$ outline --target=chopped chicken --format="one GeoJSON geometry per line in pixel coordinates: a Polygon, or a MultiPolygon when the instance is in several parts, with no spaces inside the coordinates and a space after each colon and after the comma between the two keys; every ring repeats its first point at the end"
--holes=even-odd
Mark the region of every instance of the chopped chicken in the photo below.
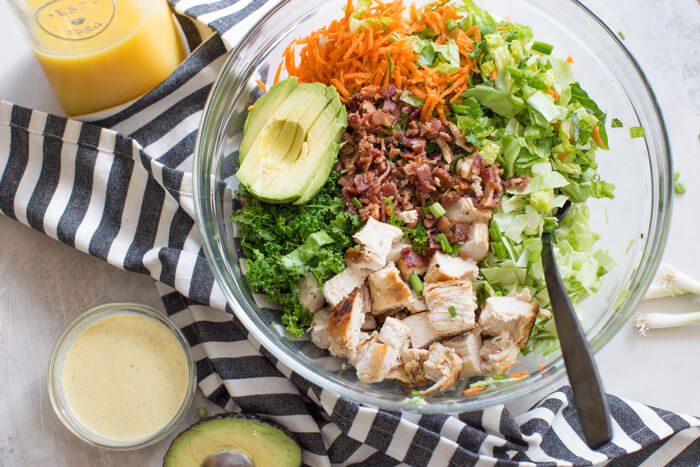
{"type": "Polygon", "coordinates": [[[409,386],[421,386],[428,383],[423,370],[423,364],[428,357],[429,352],[425,349],[408,348],[401,351],[401,360],[402,364],[396,367],[389,372],[386,377],[399,380],[402,383],[409,386]]]}
{"type": "Polygon", "coordinates": [[[413,296],[410,287],[401,279],[399,271],[392,262],[384,268],[369,275],[368,281],[372,299],[372,313],[378,315],[397,310],[406,307],[413,296]]]}
{"type": "Polygon", "coordinates": [[[369,383],[379,382],[385,379],[390,370],[396,367],[400,364],[400,351],[383,343],[376,342],[376,339],[370,339],[362,344],[358,351],[355,364],[358,379],[362,382],[369,383]]]}
{"type": "Polygon", "coordinates": [[[459,377],[462,366],[462,360],[453,349],[445,346],[440,343],[435,343],[430,346],[428,357],[423,364],[423,369],[427,379],[436,383],[422,393],[426,395],[439,390],[443,392],[453,386],[459,377]]]}
{"type": "Polygon", "coordinates": [[[413,209],[414,210],[403,211],[397,214],[397,216],[400,220],[406,224],[413,224],[419,221],[419,216],[417,210],[413,209]]]}
{"type": "Polygon", "coordinates": [[[429,260],[425,256],[417,253],[409,247],[401,252],[400,257],[397,262],[398,269],[399,269],[404,280],[408,280],[411,274],[415,273],[421,276],[425,274],[428,269],[429,260]]]}
{"type": "Polygon", "coordinates": [[[379,342],[386,344],[395,349],[400,350],[410,347],[410,335],[411,329],[404,323],[400,320],[392,317],[387,317],[383,324],[378,337],[379,342]]]}
{"type": "Polygon", "coordinates": [[[411,313],[419,313],[428,310],[427,306],[423,297],[417,296],[413,290],[412,292],[413,296],[407,305],[407,310],[411,313]]]}
{"type": "Polygon", "coordinates": [[[410,328],[410,334],[412,347],[418,349],[425,348],[442,337],[435,332],[430,324],[429,317],[429,313],[416,313],[418,314],[413,314],[403,319],[402,322],[410,328]]]}
{"type": "Polygon", "coordinates": [[[372,331],[376,329],[377,329],[377,323],[375,317],[370,313],[365,313],[365,318],[361,328],[362,331],[372,331]]]}
{"type": "Polygon", "coordinates": [[[484,340],[480,351],[480,355],[483,359],[481,368],[483,372],[489,372],[494,371],[500,374],[506,373],[517,361],[518,356],[520,352],[520,348],[506,336],[500,336],[484,340]]]}
{"type": "Polygon", "coordinates": [[[449,145],[446,141],[441,138],[434,139],[441,152],[443,159],[447,164],[451,164],[454,159],[454,155],[449,145]]]}
{"type": "Polygon", "coordinates": [[[325,302],[323,294],[319,287],[315,276],[310,272],[307,276],[300,278],[297,284],[299,291],[298,299],[300,304],[305,307],[311,312],[314,313],[322,308],[325,302]]]}
{"type": "Polygon", "coordinates": [[[459,176],[468,180],[470,177],[472,166],[475,158],[472,156],[468,157],[465,157],[458,160],[456,164],[456,170],[459,176]]]}
{"type": "Polygon", "coordinates": [[[361,245],[347,249],[345,255],[345,261],[348,267],[367,270],[369,272],[378,270],[385,266],[387,258],[381,257],[366,247],[361,245]]]}
{"type": "Polygon", "coordinates": [[[471,198],[466,199],[461,197],[457,202],[446,208],[446,215],[456,222],[461,222],[490,221],[493,212],[489,209],[483,209],[477,208],[471,198]]]}
{"type": "Polygon", "coordinates": [[[427,283],[425,287],[424,294],[429,311],[429,322],[435,333],[441,336],[453,336],[475,328],[475,311],[477,306],[473,291],[471,282],[463,280],[452,280],[450,281],[427,283]]]}
{"type": "Polygon", "coordinates": [[[367,314],[371,314],[371,294],[368,285],[367,281],[365,281],[360,288],[360,296],[362,299],[363,308],[363,312],[367,315],[367,314]]]}
{"type": "Polygon", "coordinates": [[[318,348],[327,349],[330,347],[330,340],[328,332],[328,327],[330,315],[330,310],[327,308],[323,308],[314,313],[314,314],[311,326],[311,340],[318,348]]]}
{"type": "Polygon", "coordinates": [[[486,300],[483,308],[480,313],[479,322],[483,335],[490,336],[501,336],[507,338],[520,348],[524,348],[528,340],[537,315],[538,307],[537,302],[529,303],[529,293],[518,297],[511,296],[505,297],[490,297],[486,300]]]}
{"type": "Polygon", "coordinates": [[[381,264],[380,268],[384,266],[387,262],[387,258],[392,248],[392,244],[399,241],[403,235],[403,231],[399,228],[386,223],[380,222],[370,217],[364,227],[354,234],[353,237],[357,243],[364,247],[367,252],[374,256],[377,262],[381,264]]]}
{"type": "Polygon", "coordinates": [[[482,344],[480,334],[473,332],[468,332],[442,342],[444,345],[455,350],[462,360],[462,369],[459,377],[466,378],[478,375],[482,373],[481,366],[481,358],[479,353],[482,344]]]}
{"type": "Polygon", "coordinates": [[[362,300],[360,290],[358,287],[347,297],[334,307],[330,315],[328,327],[328,332],[330,339],[329,351],[332,355],[340,357],[345,357],[352,360],[356,357],[359,344],[364,334],[360,331],[364,320],[364,316],[362,300]]]}
{"type": "Polygon", "coordinates": [[[433,282],[446,281],[456,279],[466,279],[472,281],[476,280],[478,273],[478,266],[473,260],[456,257],[437,251],[431,258],[425,278],[425,282],[433,282]]]}
{"type": "Polygon", "coordinates": [[[387,258],[387,263],[392,262],[397,263],[401,256],[401,252],[406,248],[410,248],[412,244],[405,242],[395,242],[392,246],[389,254],[387,258]]]}
{"type": "Polygon", "coordinates": [[[355,268],[347,268],[339,274],[326,281],[323,287],[323,294],[326,300],[331,307],[335,307],[337,305],[352,292],[363,284],[367,276],[367,271],[355,268]]]}
{"type": "Polygon", "coordinates": [[[477,262],[481,261],[487,257],[489,250],[489,231],[487,222],[478,221],[471,224],[467,241],[462,246],[460,250],[460,256],[464,256],[477,262]]]}

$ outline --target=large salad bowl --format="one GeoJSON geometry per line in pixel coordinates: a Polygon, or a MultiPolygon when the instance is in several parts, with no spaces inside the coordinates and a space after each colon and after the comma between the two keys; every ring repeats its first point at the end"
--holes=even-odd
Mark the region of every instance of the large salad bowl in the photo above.
{"type": "MultiPolygon", "coordinates": [[[[237,153],[248,108],[260,94],[256,81],[271,85],[284,49],[290,41],[319,28],[342,14],[344,0],[285,0],[265,16],[229,55],[213,87],[205,109],[196,145],[194,184],[196,221],[209,264],[234,313],[257,340],[283,364],[304,378],[343,397],[391,410],[407,410],[425,413],[444,413],[466,411],[515,400],[545,387],[563,374],[564,366],[560,353],[523,356],[515,371],[528,370],[528,377],[497,384],[478,394],[464,395],[460,388],[426,397],[425,404],[412,403],[406,388],[392,381],[372,384],[359,383],[353,370],[302,338],[293,338],[287,334],[276,311],[252,292],[246,282],[242,250],[230,217],[235,204],[237,153]]],[[[579,308],[583,326],[593,351],[601,349],[625,323],[641,300],[658,266],[666,240],[671,212],[672,170],[666,131],[655,97],[641,69],[613,32],[585,6],[574,0],[490,0],[486,6],[493,14],[533,27],[536,39],[556,45],[555,54],[575,57],[577,79],[609,116],[625,121],[625,128],[608,131],[611,150],[598,154],[599,173],[606,180],[616,185],[615,199],[589,201],[592,229],[603,236],[598,246],[607,250],[618,264],[606,277],[597,293],[583,302],[579,308]],[[642,138],[630,138],[629,126],[643,126],[647,135],[642,138]]]]}

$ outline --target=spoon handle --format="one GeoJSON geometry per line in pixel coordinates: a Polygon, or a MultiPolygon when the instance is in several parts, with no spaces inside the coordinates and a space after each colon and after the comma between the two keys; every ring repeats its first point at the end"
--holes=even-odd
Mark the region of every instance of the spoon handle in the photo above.
{"type": "Polygon", "coordinates": [[[543,242],[542,259],[545,279],[553,312],[561,350],[572,389],[574,401],[588,446],[595,449],[608,442],[612,437],[612,427],[610,419],[608,403],[597,368],[587,341],[556,265],[552,243],[552,233],[545,233],[542,238],[543,242]]]}

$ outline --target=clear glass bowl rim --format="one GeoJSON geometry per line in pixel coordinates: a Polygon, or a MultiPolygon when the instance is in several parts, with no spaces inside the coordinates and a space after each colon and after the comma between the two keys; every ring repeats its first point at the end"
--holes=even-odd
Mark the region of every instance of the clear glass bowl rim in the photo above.
{"type": "MultiPolygon", "coordinates": [[[[215,233],[208,230],[214,222],[215,183],[208,146],[215,147],[219,140],[222,123],[228,120],[228,109],[219,96],[234,87],[224,79],[235,62],[235,58],[251,36],[256,35],[277,12],[295,0],[284,0],[264,15],[230,52],[208,96],[195,142],[193,184],[195,220],[206,257],[216,280],[236,316],[262,346],[268,350],[283,364],[309,381],[342,397],[388,410],[424,413],[455,413],[480,409],[509,402],[536,392],[555,382],[566,370],[560,354],[542,370],[530,375],[505,394],[475,394],[458,401],[450,400],[431,400],[429,404],[417,404],[402,400],[389,399],[368,394],[348,383],[334,381],[298,362],[293,351],[269,337],[258,326],[259,320],[255,319],[240,304],[246,301],[227,286],[228,273],[220,251],[220,242],[215,233]]],[[[628,320],[641,301],[652,280],[661,260],[669,232],[673,201],[672,190],[673,167],[667,130],[657,99],[642,68],[615,33],[595,14],[578,0],[562,0],[576,7],[600,27],[600,32],[608,35],[631,64],[641,82],[653,112],[652,116],[660,131],[660,160],[656,161],[656,180],[652,179],[652,209],[658,208],[656,214],[652,214],[646,241],[639,265],[629,281],[629,293],[620,308],[610,315],[589,342],[592,352],[596,353],[613,337],[628,320]]],[[[250,309],[250,303],[243,304],[250,309]]]]}
{"type": "Polygon", "coordinates": [[[53,348],[49,362],[47,384],[51,404],[57,417],[68,430],[81,440],[93,446],[108,450],[121,451],[134,450],[149,446],[161,440],[173,432],[180,420],[190,407],[194,399],[197,387],[197,376],[196,363],[191,353],[187,339],[180,330],[168,317],[151,307],[141,304],[130,302],[115,302],[96,306],[82,313],[76,318],[64,329],[53,348]],[[86,321],[94,317],[120,311],[135,313],[157,321],[164,325],[175,337],[183,350],[188,370],[188,382],[184,398],[179,408],[168,423],[148,437],[136,439],[133,443],[123,442],[105,443],[103,438],[95,435],[85,428],[77,426],[66,416],[65,412],[71,411],[70,407],[64,405],[59,396],[60,375],[56,374],[55,366],[59,355],[66,345],[70,347],[74,342],[67,340],[72,331],[86,321]]]}

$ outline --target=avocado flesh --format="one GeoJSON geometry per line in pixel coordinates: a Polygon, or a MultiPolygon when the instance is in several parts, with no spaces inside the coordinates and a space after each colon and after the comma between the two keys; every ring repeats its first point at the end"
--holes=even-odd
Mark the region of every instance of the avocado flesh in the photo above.
{"type": "Polygon", "coordinates": [[[301,449],[291,437],[275,424],[258,417],[229,414],[207,418],[197,423],[181,433],[178,437],[174,439],[165,455],[163,463],[164,467],[201,467],[207,458],[214,454],[226,451],[241,452],[251,460],[256,467],[296,467],[301,465],[302,459],[301,449]]]}
{"type": "MultiPolygon", "coordinates": [[[[330,102],[336,102],[339,104],[333,107],[338,111],[332,120],[332,124],[326,131],[332,134],[333,144],[328,146],[326,155],[322,158],[322,162],[315,172],[314,176],[307,186],[305,192],[293,203],[296,205],[304,204],[311,200],[323,186],[328,178],[333,166],[336,161],[338,152],[341,146],[340,142],[347,126],[347,114],[345,108],[338,99],[334,99],[330,102]]],[[[329,90],[337,96],[337,91],[333,88],[329,88],[329,90]]]]}
{"type": "Polygon", "coordinates": [[[287,97],[297,86],[296,78],[288,78],[271,87],[268,91],[255,102],[246,119],[244,127],[244,136],[239,149],[239,163],[243,161],[258,135],[267,122],[274,114],[276,109],[284,102],[287,97]]]}
{"type": "Polygon", "coordinates": [[[325,128],[331,123],[327,120],[336,114],[329,109],[331,96],[327,91],[327,87],[319,83],[299,84],[277,109],[274,116],[265,124],[240,166],[236,175],[240,182],[255,196],[264,201],[275,203],[291,202],[299,198],[304,192],[314,174],[313,170],[323,162],[317,159],[323,155],[311,149],[309,134],[318,125],[325,128]],[[317,158],[309,160],[310,156],[317,158]]]}

